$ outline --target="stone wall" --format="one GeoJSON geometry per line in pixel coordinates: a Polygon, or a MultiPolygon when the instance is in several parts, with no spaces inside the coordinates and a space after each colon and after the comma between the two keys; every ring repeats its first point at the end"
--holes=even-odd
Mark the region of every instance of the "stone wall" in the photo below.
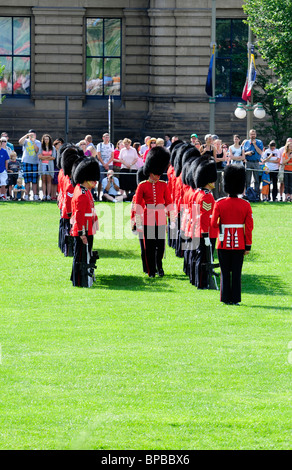
{"type": "MultiPolygon", "coordinates": [[[[0,129],[7,131],[14,144],[30,128],[36,128],[39,137],[47,131],[54,139],[65,134],[65,97],[69,95],[69,129],[68,140],[77,141],[89,133],[93,135],[95,142],[100,140],[102,133],[108,128],[108,103],[106,99],[88,100],[85,94],[85,17],[122,17],[122,99],[114,98],[114,140],[127,136],[135,140],[142,140],[146,134],[163,137],[165,132],[178,135],[182,138],[189,138],[190,133],[195,132],[202,137],[209,132],[209,102],[205,90],[205,85],[210,56],[211,26],[211,0],[109,0],[94,1],[66,0],[48,2],[43,0],[11,0],[5,11],[6,16],[32,16],[32,52],[31,97],[22,99],[6,99],[0,107],[0,129]]],[[[216,133],[230,141],[232,133],[245,133],[240,122],[233,115],[235,103],[223,103],[216,106],[216,133]]],[[[242,2],[237,0],[217,0],[217,17],[243,17],[242,2]]]]}

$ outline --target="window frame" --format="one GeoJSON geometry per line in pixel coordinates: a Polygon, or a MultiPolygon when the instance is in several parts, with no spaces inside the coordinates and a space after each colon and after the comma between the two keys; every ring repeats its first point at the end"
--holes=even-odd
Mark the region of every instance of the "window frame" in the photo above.
{"type": "Polygon", "coordinates": [[[3,65],[1,62],[1,57],[11,57],[11,70],[12,80],[14,80],[13,74],[14,68],[14,58],[29,58],[29,78],[30,82],[29,87],[29,93],[25,94],[20,94],[14,93],[13,86],[15,81],[12,81],[12,92],[10,93],[1,90],[1,96],[5,96],[5,100],[8,99],[30,99],[32,94],[32,20],[31,16],[27,15],[0,15],[0,17],[5,18],[10,18],[12,22],[12,44],[11,42],[12,54],[0,54],[0,64],[3,65]],[[29,31],[30,51],[29,55],[19,54],[14,54],[14,18],[25,18],[29,20],[29,31]]]}
{"type": "Polygon", "coordinates": [[[119,66],[120,74],[120,94],[105,94],[105,89],[104,78],[102,81],[102,94],[96,95],[90,95],[85,92],[85,96],[87,100],[108,100],[111,95],[115,100],[121,100],[122,96],[122,17],[104,17],[98,16],[99,17],[89,16],[85,17],[85,91],[87,87],[87,59],[102,59],[102,66],[103,78],[104,76],[104,69],[105,59],[120,59],[120,68],[119,66]],[[105,20],[118,20],[120,24],[120,56],[105,55],[105,20]],[[88,27],[87,23],[89,19],[98,19],[102,20],[102,35],[103,39],[102,44],[102,55],[87,55],[88,37],[88,27]]]}
{"type": "MultiPolygon", "coordinates": [[[[230,61],[229,80],[229,96],[218,96],[217,91],[215,86],[216,101],[225,102],[242,101],[241,93],[238,95],[232,95],[232,86],[233,68],[234,60],[236,60],[232,56],[233,46],[232,48],[233,40],[233,33],[235,26],[233,21],[241,21],[244,25],[244,18],[217,18],[218,22],[223,20],[230,21],[230,38],[231,50],[229,55],[222,56],[218,56],[218,45],[219,43],[217,33],[217,24],[216,27],[216,45],[217,43],[216,52],[216,69],[218,65],[222,60],[222,64],[225,61],[230,61]]],[[[248,63],[248,55],[246,51],[246,61],[242,86],[243,91],[247,71],[248,63]]],[[[246,25],[247,38],[246,39],[246,50],[247,52],[248,34],[248,26],[246,25]]],[[[217,69],[215,72],[217,78],[217,69]]],[[[216,84],[216,77],[215,82],[216,84]]]]}

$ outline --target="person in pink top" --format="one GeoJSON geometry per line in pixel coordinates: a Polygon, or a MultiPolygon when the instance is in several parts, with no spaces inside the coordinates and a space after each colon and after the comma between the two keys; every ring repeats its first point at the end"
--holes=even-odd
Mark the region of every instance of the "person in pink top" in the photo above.
{"type": "Polygon", "coordinates": [[[53,154],[53,142],[51,136],[48,134],[43,134],[41,141],[41,153],[39,154],[39,158],[41,162],[40,165],[40,171],[42,183],[43,200],[51,200],[51,188],[52,178],[54,174],[54,166],[53,161],[55,158],[55,154],[53,154]]]}

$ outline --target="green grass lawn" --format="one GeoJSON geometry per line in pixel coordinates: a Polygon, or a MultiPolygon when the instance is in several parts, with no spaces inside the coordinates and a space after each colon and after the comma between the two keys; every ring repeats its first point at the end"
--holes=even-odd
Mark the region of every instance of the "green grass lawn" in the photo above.
{"type": "Polygon", "coordinates": [[[220,304],[218,291],[199,291],[191,285],[182,270],[182,259],[177,258],[171,248],[167,247],[164,263],[165,277],[150,279],[142,273],[138,239],[130,233],[129,204],[96,204],[101,231],[95,238],[94,246],[100,253],[96,271],[97,281],[91,289],[74,288],[70,280],[72,258],[64,258],[57,246],[59,213],[55,203],[0,203],[1,268],[0,273],[0,343],[1,347],[0,380],[0,449],[163,449],[291,449],[291,385],[292,363],[291,355],[292,267],[291,241],[292,225],[292,206],[287,203],[262,203],[253,205],[255,226],[252,253],[244,259],[241,307],[220,304]],[[117,214],[110,214],[114,206],[117,214]]]}

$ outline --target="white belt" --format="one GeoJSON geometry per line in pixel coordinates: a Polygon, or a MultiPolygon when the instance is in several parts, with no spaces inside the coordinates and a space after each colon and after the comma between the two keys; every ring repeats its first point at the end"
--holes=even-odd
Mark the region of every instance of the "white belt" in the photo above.
{"type": "Polygon", "coordinates": [[[85,217],[90,217],[94,214],[91,213],[85,213],[85,217]]]}
{"type": "Polygon", "coordinates": [[[222,224],[222,227],[223,229],[228,228],[243,228],[244,226],[244,224],[222,224]]]}

